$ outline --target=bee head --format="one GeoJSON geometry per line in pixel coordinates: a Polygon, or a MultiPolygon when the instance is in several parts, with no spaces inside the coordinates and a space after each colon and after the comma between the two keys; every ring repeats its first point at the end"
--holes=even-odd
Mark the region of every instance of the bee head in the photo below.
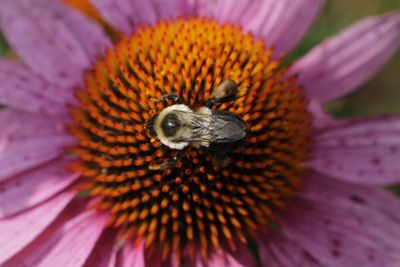
{"type": "Polygon", "coordinates": [[[151,135],[155,137],[163,144],[173,149],[181,150],[188,145],[191,133],[187,126],[189,122],[185,122],[185,118],[190,118],[186,115],[194,112],[187,106],[182,104],[177,104],[165,108],[159,113],[151,118],[148,124],[148,128],[151,135]]]}
{"type": "Polygon", "coordinates": [[[182,123],[179,119],[176,113],[172,111],[164,116],[161,121],[161,129],[166,137],[170,137],[172,138],[176,136],[179,129],[182,125],[182,123]]]}

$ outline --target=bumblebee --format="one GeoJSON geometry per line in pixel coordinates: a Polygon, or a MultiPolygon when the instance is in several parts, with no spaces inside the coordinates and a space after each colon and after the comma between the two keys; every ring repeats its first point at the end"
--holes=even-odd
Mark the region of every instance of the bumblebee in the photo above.
{"type": "Polygon", "coordinates": [[[159,113],[152,117],[148,125],[148,129],[151,135],[156,138],[164,145],[176,150],[182,150],[188,146],[192,146],[197,148],[201,147],[216,151],[221,149],[226,150],[230,149],[235,144],[246,138],[246,125],[242,119],[235,114],[230,112],[211,108],[217,103],[232,101],[238,97],[238,86],[234,80],[225,80],[213,90],[210,101],[204,106],[194,111],[187,106],[174,94],[163,95],[162,99],[172,99],[176,104],[165,108],[159,113]]]}

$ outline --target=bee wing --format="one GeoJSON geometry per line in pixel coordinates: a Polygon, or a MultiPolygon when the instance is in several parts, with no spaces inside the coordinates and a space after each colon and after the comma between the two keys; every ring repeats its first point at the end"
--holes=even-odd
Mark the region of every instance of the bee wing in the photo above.
{"type": "Polygon", "coordinates": [[[192,114],[193,118],[192,123],[193,134],[191,140],[195,142],[222,143],[230,143],[238,141],[244,138],[246,134],[246,126],[242,119],[234,114],[226,111],[212,110],[212,114],[192,114]]]}
{"type": "Polygon", "coordinates": [[[177,142],[191,142],[224,143],[230,143],[238,141],[242,139],[246,136],[246,126],[241,118],[234,114],[226,111],[216,110],[212,110],[212,114],[198,114],[191,112],[181,112],[180,110],[181,115],[186,117],[184,120],[191,124],[186,126],[191,129],[192,133],[191,135],[186,137],[182,136],[174,140],[177,142]]]}
{"type": "Polygon", "coordinates": [[[211,141],[215,143],[228,143],[238,141],[242,139],[246,136],[246,126],[242,119],[234,114],[226,111],[213,110],[212,121],[209,125],[209,130],[212,136],[211,141]]]}

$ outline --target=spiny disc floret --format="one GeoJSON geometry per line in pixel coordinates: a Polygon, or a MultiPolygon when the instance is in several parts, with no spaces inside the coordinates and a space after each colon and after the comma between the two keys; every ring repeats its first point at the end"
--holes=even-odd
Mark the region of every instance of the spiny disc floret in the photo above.
{"type": "Polygon", "coordinates": [[[263,42],[255,40],[252,35],[243,33],[241,29],[206,19],[180,19],[160,22],[156,25],[139,28],[132,36],[119,42],[85,74],[85,85],[76,92],[80,104],[71,108],[71,116],[75,122],[69,126],[70,132],[78,139],[78,145],[69,149],[80,158],[70,167],[75,171],[82,173],[82,188],[89,191],[90,196],[100,197],[96,208],[108,211],[111,215],[110,223],[119,230],[122,235],[139,243],[143,241],[147,251],[154,253],[160,253],[165,260],[172,252],[180,258],[187,257],[194,259],[198,252],[206,260],[212,250],[235,248],[256,238],[260,230],[268,228],[268,224],[274,221],[275,210],[286,206],[288,200],[296,193],[300,184],[299,173],[301,164],[308,156],[310,120],[301,88],[296,83],[295,78],[286,78],[284,70],[278,70],[279,60],[271,60],[272,50],[265,48],[263,42]],[[178,151],[162,144],[148,133],[146,126],[154,115],[173,104],[170,100],[154,101],[166,94],[175,93],[191,110],[197,110],[211,100],[212,90],[226,80],[232,80],[237,83],[240,97],[234,101],[215,104],[215,109],[232,112],[243,120],[247,128],[244,148],[229,152],[224,165],[216,164],[210,151],[201,147],[189,147],[175,165],[165,169],[154,167],[175,156],[178,151]]]}

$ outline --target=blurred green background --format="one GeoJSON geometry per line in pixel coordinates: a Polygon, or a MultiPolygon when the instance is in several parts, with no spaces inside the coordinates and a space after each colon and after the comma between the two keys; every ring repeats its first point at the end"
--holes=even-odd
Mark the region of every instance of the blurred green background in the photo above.
{"type": "MultiPolygon", "coordinates": [[[[398,51],[379,73],[355,92],[328,105],[328,110],[337,117],[363,116],[375,114],[384,114],[400,112],[400,51],[398,51]]],[[[327,0],[322,12],[320,16],[314,24],[304,39],[290,56],[288,60],[293,60],[301,56],[326,37],[331,36],[340,31],[352,23],[365,17],[391,11],[400,9],[400,0],[327,0]]],[[[9,48],[0,32],[0,56],[5,56],[10,55],[9,48]]],[[[400,194],[400,186],[391,188],[395,191],[400,194]]]]}
{"type": "MultiPolygon", "coordinates": [[[[391,113],[400,112],[400,49],[377,75],[352,94],[334,102],[328,105],[328,109],[337,117],[362,116],[374,114],[391,113]]],[[[292,56],[297,57],[303,54],[324,38],[335,34],[354,22],[363,18],[369,16],[400,9],[400,0],[327,0],[324,8],[320,17],[312,27],[303,41],[295,51],[292,56]]]]}

